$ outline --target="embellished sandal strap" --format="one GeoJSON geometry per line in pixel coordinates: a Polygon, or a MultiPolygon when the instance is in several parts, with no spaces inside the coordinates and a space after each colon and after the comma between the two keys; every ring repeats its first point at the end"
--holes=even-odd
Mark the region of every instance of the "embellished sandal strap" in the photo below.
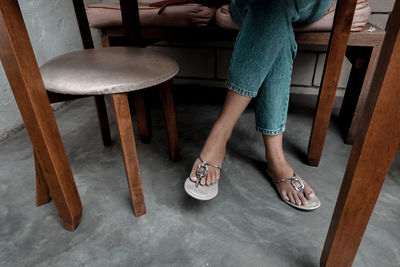
{"type": "Polygon", "coordinates": [[[202,160],[200,156],[198,158],[202,164],[203,164],[214,167],[214,168],[218,168],[218,169],[222,170],[222,168],[216,164],[210,163],[208,163],[202,160]]]}
{"type": "Polygon", "coordinates": [[[296,177],[296,173],[294,171],[293,177],[289,178],[278,179],[274,181],[276,182],[274,183],[279,183],[291,180],[291,184],[296,191],[303,192],[305,188],[304,184],[301,179],[296,177]],[[299,184],[300,186],[296,185],[299,184]]]}
{"type": "Polygon", "coordinates": [[[293,176],[288,178],[284,178],[275,180],[275,183],[281,183],[286,181],[291,180],[294,178],[297,178],[295,177],[296,175],[295,171],[293,175],[293,176]]]}

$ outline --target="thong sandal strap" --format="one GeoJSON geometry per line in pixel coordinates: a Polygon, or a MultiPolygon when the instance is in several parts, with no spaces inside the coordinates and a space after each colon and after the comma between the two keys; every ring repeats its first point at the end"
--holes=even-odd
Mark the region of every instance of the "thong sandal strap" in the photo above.
{"type": "Polygon", "coordinates": [[[199,159],[201,163],[200,164],[199,163],[196,171],[196,175],[197,179],[195,183],[195,185],[197,188],[202,178],[206,176],[208,172],[208,166],[214,167],[215,168],[219,168],[217,169],[222,170],[222,168],[221,167],[217,165],[212,163],[208,163],[202,160],[200,156],[197,158],[199,159]],[[203,172],[200,170],[204,169],[204,171],[203,172]]]}
{"type": "Polygon", "coordinates": [[[198,157],[201,163],[206,165],[211,166],[215,168],[217,168],[221,170],[222,170],[222,168],[216,164],[204,162],[201,158],[200,156],[198,157]]]}
{"type": "Polygon", "coordinates": [[[280,179],[275,180],[275,183],[280,183],[291,180],[291,184],[296,191],[303,192],[305,187],[304,184],[301,179],[296,177],[296,173],[294,171],[293,177],[280,179]],[[297,186],[297,183],[300,184],[300,187],[297,186]]]}

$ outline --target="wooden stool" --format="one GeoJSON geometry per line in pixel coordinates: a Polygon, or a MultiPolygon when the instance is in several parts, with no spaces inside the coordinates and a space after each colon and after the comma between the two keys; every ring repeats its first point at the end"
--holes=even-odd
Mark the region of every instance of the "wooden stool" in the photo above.
{"type": "MultiPolygon", "coordinates": [[[[172,59],[160,53],[143,48],[131,47],[114,47],[108,48],[93,49],[68,53],[55,58],[44,64],[40,69],[46,90],[55,94],[68,95],[84,95],[88,96],[103,95],[112,95],[116,119],[130,192],[136,217],[146,213],[138,162],[127,93],[159,85],[164,111],[166,119],[166,126],[168,134],[171,154],[174,159],[178,153],[178,142],[174,107],[172,99],[167,99],[165,95],[172,95],[172,79],[177,73],[179,69],[178,64],[172,59]]],[[[38,192],[37,200],[49,199],[45,185],[45,178],[37,174],[38,185],[42,185],[38,192]]],[[[40,162],[36,162],[41,170],[40,162]]],[[[38,204],[43,204],[40,200],[38,204]]]]}

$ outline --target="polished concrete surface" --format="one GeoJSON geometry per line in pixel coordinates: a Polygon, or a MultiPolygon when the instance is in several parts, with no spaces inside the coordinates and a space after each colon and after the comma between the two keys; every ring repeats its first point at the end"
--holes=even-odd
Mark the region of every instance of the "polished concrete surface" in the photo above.
{"type": "MultiPolygon", "coordinates": [[[[201,101],[186,104],[178,99],[177,112],[182,160],[176,163],[169,160],[165,131],[158,103],[153,104],[153,141],[149,144],[137,143],[145,197],[148,213],[138,219],[133,215],[118,140],[110,147],[103,147],[101,143],[93,100],[85,99],[73,102],[56,115],[57,119],[83,205],[82,223],[74,233],[63,230],[53,202],[35,208],[35,178],[31,144],[25,131],[21,131],[0,144],[0,266],[283,266],[319,266],[320,256],[351,147],[344,144],[334,118],[329,131],[321,164],[318,168],[307,166],[304,161],[312,120],[315,97],[292,96],[287,131],[285,135],[285,148],[289,162],[313,187],[322,202],[321,208],[313,212],[302,212],[294,209],[282,202],[266,177],[261,137],[254,130],[253,110],[249,108],[241,118],[228,145],[228,152],[224,163],[219,195],[212,201],[200,202],[188,197],[183,190],[183,183],[219,110],[219,104],[206,104],[201,101]]],[[[353,266],[400,266],[400,234],[399,230],[400,212],[400,155],[397,155],[385,183],[353,266]]],[[[111,108],[113,139],[117,140],[111,108]]]]}

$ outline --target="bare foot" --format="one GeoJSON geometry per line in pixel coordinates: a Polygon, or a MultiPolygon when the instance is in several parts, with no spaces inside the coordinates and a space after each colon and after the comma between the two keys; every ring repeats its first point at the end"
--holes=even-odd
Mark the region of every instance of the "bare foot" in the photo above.
{"type": "Polygon", "coordinates": [[[267,163],[267,168],[268,172],[276,185],[279,192],[282,198],[298,206],[302,205],[306,205],[310,199],[315,195],[311,187],[296,173],[296,178],[300,178],[304,185],[304,191],[302,192],[297,191],[292,185],[290,180],[282,182],[276,182],[277,180],[285,178],[289,178],[293,177],[294,171],[290,166],[287,161],[283,158],[272,159],[270,158],[267,163]]]}

